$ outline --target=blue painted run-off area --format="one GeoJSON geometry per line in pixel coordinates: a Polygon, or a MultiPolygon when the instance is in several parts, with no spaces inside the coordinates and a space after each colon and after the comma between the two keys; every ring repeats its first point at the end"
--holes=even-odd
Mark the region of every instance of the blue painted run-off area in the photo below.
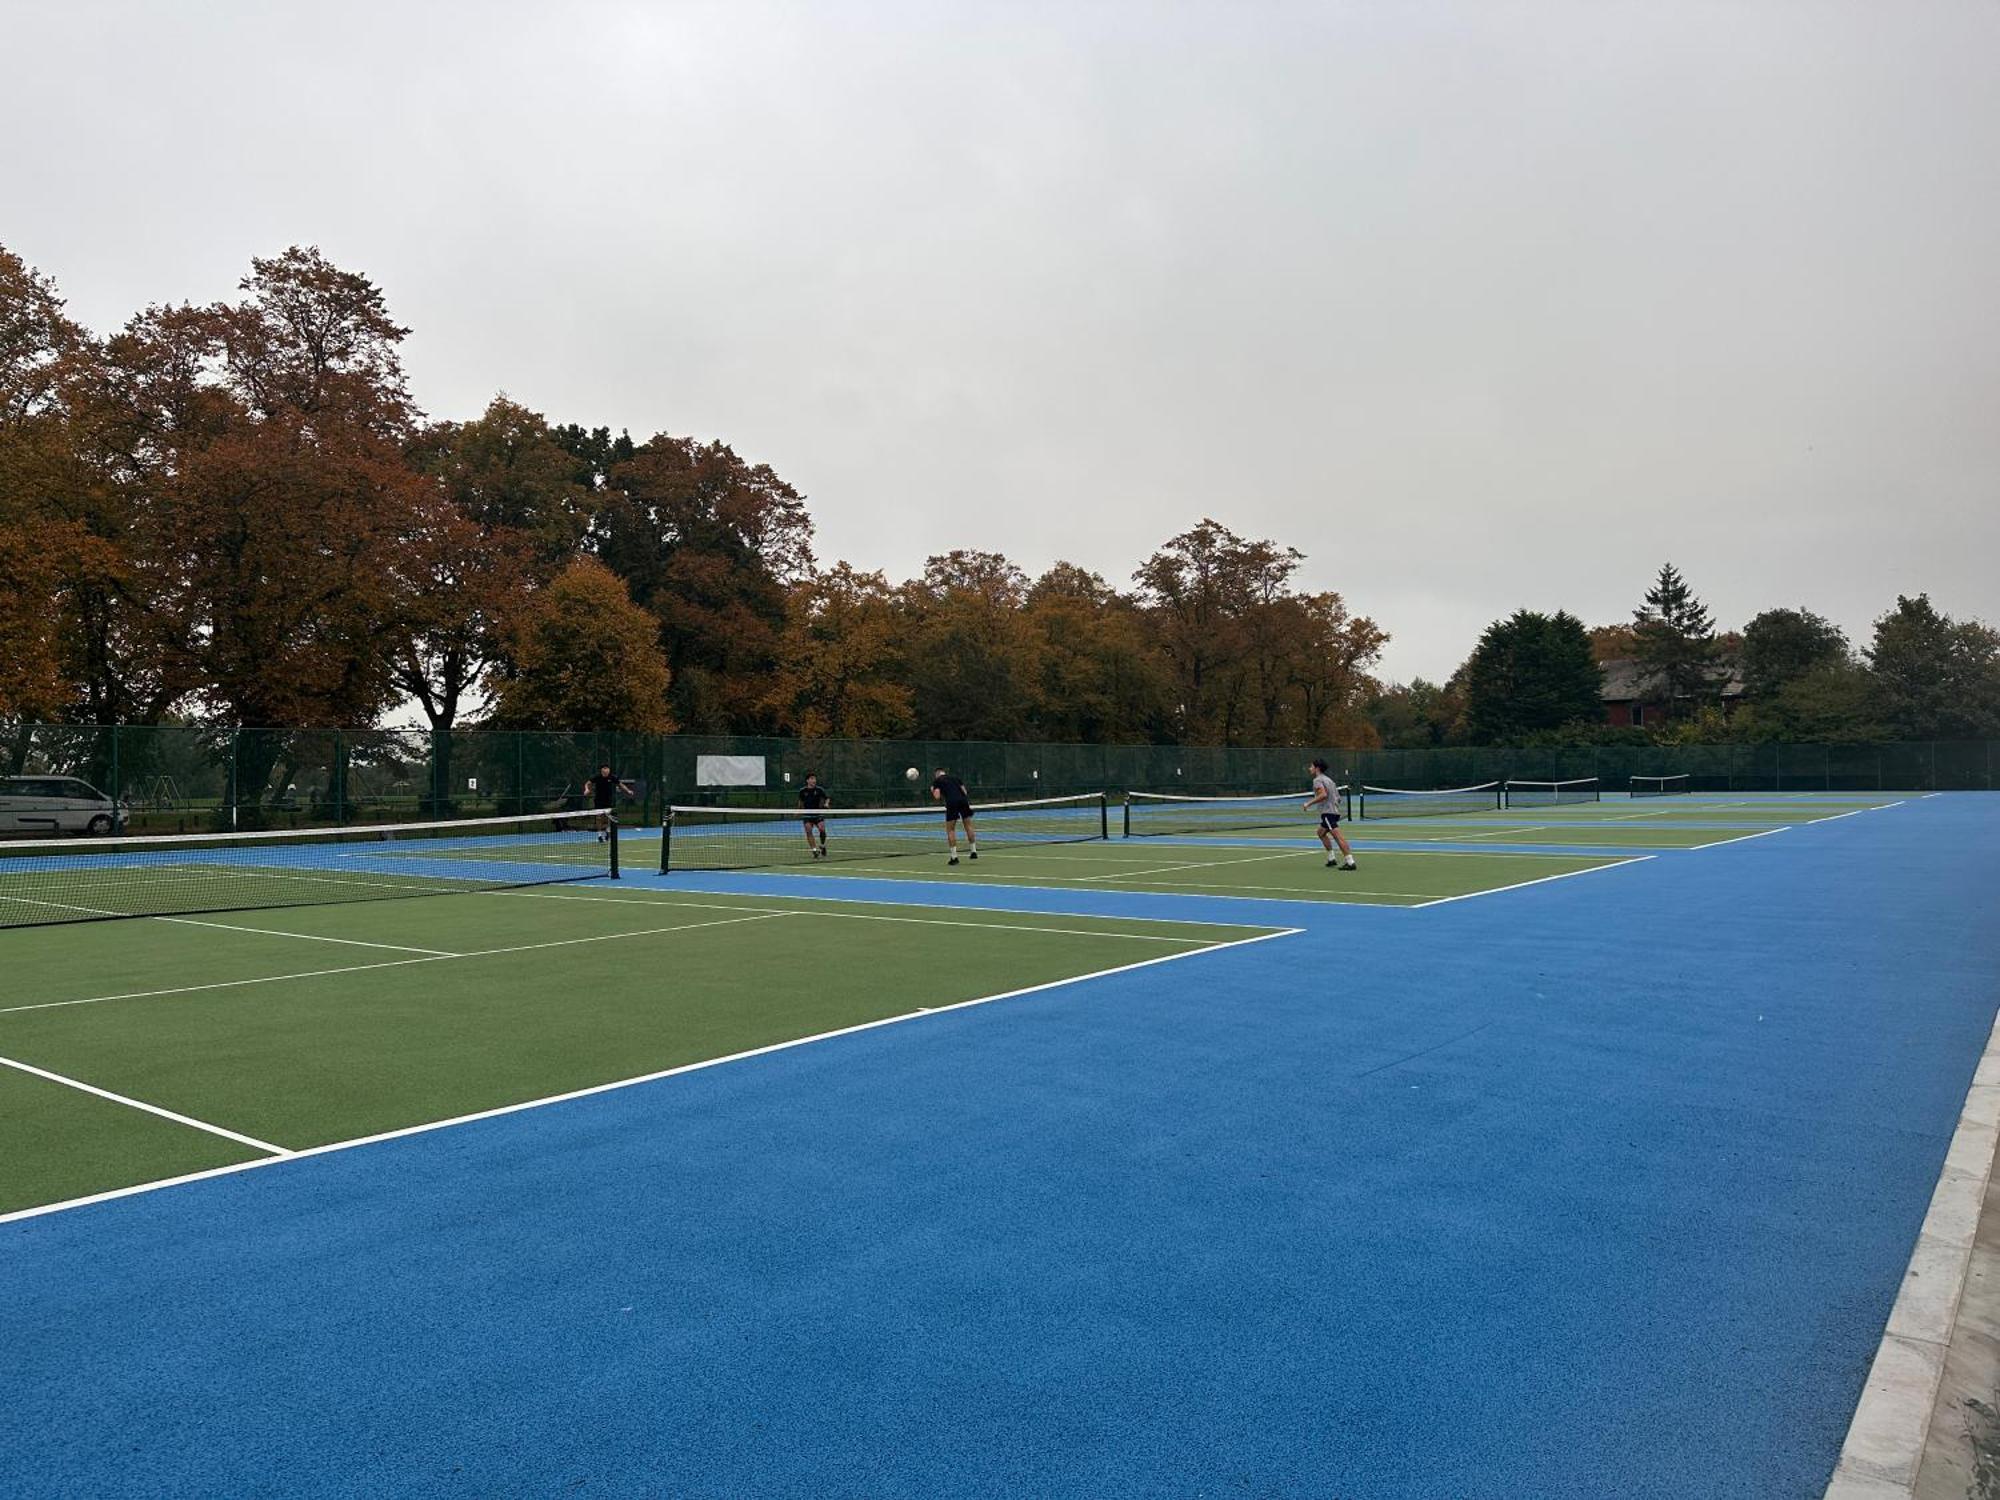
{"type": "MultiPolygon", "coordinates": [[[[1952,795],[1419,912],[1285,907],[1304,935],[969,1009],[522,1114],[29,1220],[0,1229],[0,1491],[11,1495],[1301,1496],[1396,1500],[1817,1496],[1832,1466],[2000,997],[2000,796],[1952,795]]],[[[983,904],[1257,918],[1243,903],[984,891],[983,904]]]]}

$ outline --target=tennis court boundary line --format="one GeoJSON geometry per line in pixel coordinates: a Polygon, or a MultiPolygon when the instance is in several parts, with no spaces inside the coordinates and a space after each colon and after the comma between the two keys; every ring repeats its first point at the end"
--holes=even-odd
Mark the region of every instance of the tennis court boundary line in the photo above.
{"type": "MultiPolygon", "coordinates": [[[[408,950],[420,956],[171,987],[142,991],[86,996],[0,1007],[0,1016],[113,1001],[150,999],[456,960],[467,960],[631,938],[658,936],[788,916],[949,926],[985,931],[1009,931],[1176,944],[1191,948],[1209,945],[1213,940],[1103,929],[1038,927],[1023,923],[957,922],[936,918],[735,905],[671,899],[655,900],[639,897],[584,897],[533,890],[505,890],[473,893],[651,907],[658,910],[728,911],[739,915],[723,919],[553,940],[542,943],[460,951],[408,950]]],[[[263,935],[314,939],[318,936],[273,928],[231,927],[223,929],[263,935]]],[[[1167,918],[1084,917],[1085,920],[1175,922],[1167,918]]],[[[1260,925],[1189,921],[1178,925],[1220,927],[1260,925]]],[[[1040,914],[994,908],[995,913],[1032,916],[1040,914]]]]}
{"type": "Polygon", "coordinates": [[[1659,857],[1653,854],[1641,854],[1609,864],[1602,864],[1585,869],[1562,872],[1483,890],[1436,898],[1421,903],[1411,909],[1421,910],[1442,905],[1482,898],[1560,880],[1604,873],[1608,870],[1650,861],[1659,857]]]}
{"type": "Polygon", "coordinates": [[[271,1160],[283,1159],[296,1154],[287,1148],[120,1093],[12,1058],[0,1056],[0,1065],[81,1093],[134,1109],[250,1148],[269,1153],[271,1160]]]}
{"type": "MultiPolygon", "coordinates": [[[[1132,940],[1175,943],[1192,946],[1208,944],[1209,939],[1089,929],[1041,927],[1020,923],[961,922],[939,917],[815,910],[810,906],[799,908],[744,907],[681,899],[676,892],[663,892],[664,901],[640,896],[581,896],[531,890],[511,890],[480,893],[533,899],[578,901],[603,905],[682,906],[699,910],[754,911],[773,916],[794,916],[958,927],[986,931],[1022,931],[1054,935],[1122,938],[1132,940]]],[[[1067,916],[1103,922],[1145,921],[1173,925],[1220,927],[1263,925],[1222,923],[1196,919],[1108,916],[1086,913],[1047,913],[1000,908],[946,907],[938,910],[966,910],[1025,916],[1067,916]]],[[[856,904],[913,905],[874,899],[864,902],[857,898],[834,898],[856,904]]],[[[807,901],[814,898],[744,896],[744,901],[794,900],[807,901]]],[[[714,892],[694,892],[698,895],[727,895],[714,892]]]]}
{"type": "MultiPolygon", "coordinates": [[[[1103,969],[938,1006],[933,1006],[618,1080],[356,1138],[293,1150],[254,1143],[280,1154],[0,1214],[0,1227],[207,1180],[445,1130],[625,1089],[944,1014],[1037,994],[1179,961],[1302,934],[1304,928],[1288,927],[1103,969]]],[[[121,1099],[151,1113],[168,1113],[139,1101],[121,1099]]]]}

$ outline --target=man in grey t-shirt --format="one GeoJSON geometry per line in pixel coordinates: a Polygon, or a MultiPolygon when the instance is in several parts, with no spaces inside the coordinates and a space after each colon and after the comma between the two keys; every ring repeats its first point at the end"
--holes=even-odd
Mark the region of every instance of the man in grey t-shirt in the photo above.
{"type": "Polygon", "coordinates": [[[1312,798],[1303,805],[1303,811],[1312,812],[1317,811],[1319,816],[1318,837],[1326,853],[1325,866],[1351,871],[1357,868],[1350,846],[1340,830],[1341,808],[1339,789],[1329,775],[1327,762],[1322,758],[1316,758],[1310,763],[1309,770],[1312,777],[1312,798]],[[1338,863],[1334,852],[1336,844],[1345,863],[1338,863]]]}

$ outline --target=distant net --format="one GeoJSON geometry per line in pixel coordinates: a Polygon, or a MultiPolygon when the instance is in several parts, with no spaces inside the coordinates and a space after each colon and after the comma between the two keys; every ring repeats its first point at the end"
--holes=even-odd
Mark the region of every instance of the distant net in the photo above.
{"type": "MultiPolygon", "coordinates": [[[[820,862],[807,839],[808,820],[824,819],[826,861],[860,861],[915,855],[941,855],[947,850],[942,808],[934,804],[922,807],[854,809],[792,809],[670,806],[662,837],[661,872],[798,866],[820,862]]],[[[1098,840],[1108,837],[1107,802],[1102,793],[992,804],[974,808],[974,831],[983,850],[1098,840]]]]}
{"type": "MultiPolygon", "coordinates": [[[[1264,795],[1229,795],[1202,797],[1176,794],[1128,793],[1124,811],[1124,832],[1127,837],[1185,835],[1271,828],[1315,828],[1319,810],[1305,811],[1311,791],[1264,795]]],[[[1335,810],[1347,815],[1350,796],[1343,790],[1335,810]]]]}
{"type": "Polygon", "coordinates": [[[1677,795],[1691,794],[1691,775],[1685,773],[1676,775],[1656,776],[1630,776],[1628,786],[1630,797],[1637,798],[1677,795]]]}
{"type": "Polygon", "coordinates": [[[1357,816],[1362,819],[1425,816],[1500,810],[1502,803],[1502,782],[1495,781],[1471,786],[1443,789],[1410,789],[1363,786],[1356,801],[1357,816]]]}
{"type": "Polygon", "coordinates": [[[518,817],[296,831],[0,842],[0,927],[331,904],[570,882],[618,875],[616,819],[605,812],[525,815],[518,817]]]}
{"type": "Polygon", "coordinates": [[[1558,781],[1508,781],[1505,785],[1505,807],[1510,808],[1545,807],[1598,802],[1601,798],[1599,779],[1593,777],[1558,781]]]}

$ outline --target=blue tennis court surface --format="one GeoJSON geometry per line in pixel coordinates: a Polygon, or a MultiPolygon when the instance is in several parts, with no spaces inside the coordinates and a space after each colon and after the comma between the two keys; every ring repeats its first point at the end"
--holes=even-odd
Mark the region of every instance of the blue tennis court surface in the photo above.
{"type": "MultiPolygon", "coordinates": [[[[8,1495],[1307,1496],[1359,1500],[1815,1498],[1826,1484],[2000,999],[2000,796],[1943,795],[1422,910],[960,885],[928,896],[912,882],[713,876],[715,889],[1252,923],[1300,932],[456,1127],[0,1224],[0,1492],[8,1495]]],[[[757,941],[797,944],[800,983],[814,974],[811,937],[769,921],[757,941]]],[[[670,949],[647,961],[664,993],[674,984],[670,949]]]]}

